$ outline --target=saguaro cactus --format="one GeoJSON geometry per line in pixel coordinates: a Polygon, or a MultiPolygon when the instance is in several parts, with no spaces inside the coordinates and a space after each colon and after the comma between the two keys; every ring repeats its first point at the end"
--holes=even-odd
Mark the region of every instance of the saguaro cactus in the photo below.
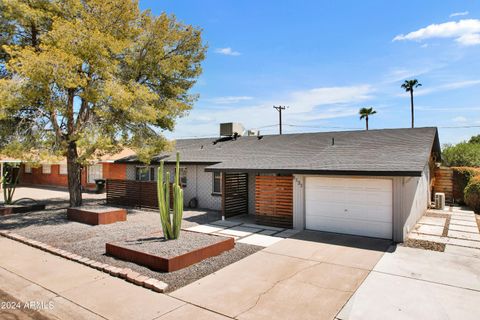
{"type": "Polygon", "coordinates": [[[179,153],[177,153],[176,158],[175,180],[172,187],[173,189],[173,209],[170,205],[170,175],[168,171],[165,175],[165,182],[164,179],[164,161],[161,161],[160,167],[158,169],[157,191],[162,228],[165,238],[170,240],[179,238],[183,213],[183,191],[180,185],[180,160],[179,153]]]}

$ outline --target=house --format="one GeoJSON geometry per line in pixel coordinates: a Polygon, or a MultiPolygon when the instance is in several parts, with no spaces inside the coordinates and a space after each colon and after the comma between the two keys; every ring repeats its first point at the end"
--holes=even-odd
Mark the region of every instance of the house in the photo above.
{"type": "MultiPolygon", "coordinates": [[[[19,183],[22,185],[35,186],[68,187],[67,163],[65,159],[55,162],[42,163],[38,166],[33,166],[26,163],[21,163],[19,183]]],[[[83,188],[87,190],[95,189],[95,179],[126,179],[126,165],[114,163],[115,160],[135,154],[131,149],[126,148],[116,154],[103,156],[93,164],[88,166],[83,170],[81,179],[83,188]]]]}
{"type": "MultiPolygon", "coordinates": [[[[433,168],[441,156],[437,128],[426,128],[310,133],[258,136],[238,136],[234,134],[218,138],[176,140],[176,150],[181,154],[181,179],[184,189],[185,205],[193,204],[191,199],[196,199],[200,208],[220,210],[225,218],[244,213],[254,215],[257,223],[268,225],[351,234],[403,241],[407,234],[426,210],[430,202],[433,179],[433,168]]],[[[126,165],[126,178],[132,180],[156,180],[156,168],[161,160],[165,161],[167,170],[174,171],[175,151],[155,156],[148,167],[140,163],[134,155],[115,161],[126,165]]]]}

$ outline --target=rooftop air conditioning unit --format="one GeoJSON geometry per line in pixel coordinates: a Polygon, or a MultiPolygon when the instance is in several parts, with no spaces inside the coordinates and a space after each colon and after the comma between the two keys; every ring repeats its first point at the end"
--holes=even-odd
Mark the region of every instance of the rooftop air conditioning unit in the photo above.
{"type": "Polygon", "coordinates": [[[435,193],[435,207],[436,209],[443,210],[445,207],[445,193],[435,193]]]}
{"type": "Polygon", "coordinates": [[[220,136],[233,136],[236,132],[239,136],[243,135],[243,134],[245,130],[242,124],[230,122],[231,123],[221,123],[220,126],[220,136]]]}

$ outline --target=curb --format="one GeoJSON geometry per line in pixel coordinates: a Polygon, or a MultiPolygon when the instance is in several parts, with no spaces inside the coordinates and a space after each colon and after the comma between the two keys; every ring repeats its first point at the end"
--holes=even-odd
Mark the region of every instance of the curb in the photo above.
{"type": "Polygon", "coordinates": [[[0,236],[1,236],[23,243],[27,245],[47,252],[101,271],[110,275],[113,277],[117,277],[135,285],[136,285],[161,293],[165,292],[168,287],[168,284],[164,282],[138,273],[128,268],[121,268],[95,261],[61,249],[56,248],[44,243],[24,237],[14,233],[6,231],[0,231],[0,236]]]}

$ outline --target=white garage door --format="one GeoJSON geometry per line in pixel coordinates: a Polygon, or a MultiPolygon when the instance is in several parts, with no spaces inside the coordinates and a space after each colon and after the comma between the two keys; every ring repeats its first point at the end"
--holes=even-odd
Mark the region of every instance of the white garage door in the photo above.
{"type": "Polygon", "coordinates": [[[392,180],[386,179],[329,178],[325,177],[307,177],[305,193],[306,229],[342,233],[390,239],[392,238],[392,180]]]}

